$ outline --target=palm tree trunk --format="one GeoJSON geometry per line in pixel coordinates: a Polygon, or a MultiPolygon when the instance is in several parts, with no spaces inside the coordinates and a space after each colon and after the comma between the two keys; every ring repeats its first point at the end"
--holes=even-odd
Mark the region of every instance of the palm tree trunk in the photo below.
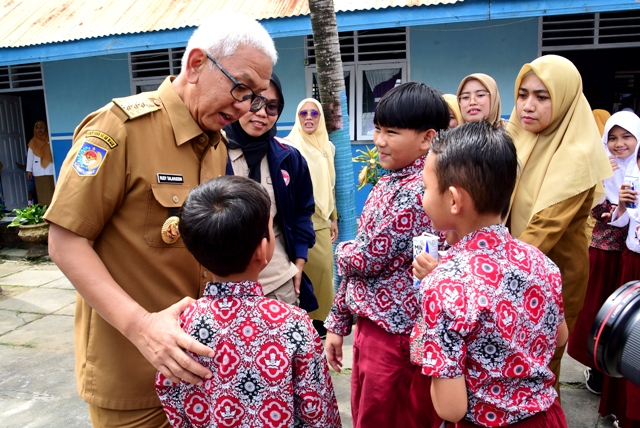
{"type": "MultiPolygon", "coordinates": [[[[339,241],[354,239],[356,234],[355,190],[350,139],[348,111],[335,10],[333,0],[309,0],[309,4],[316,59],[320,98],[325,114],[326,123],[329,136],[336,148],[335,164],[336,174],[336,183],[335,190],[338,215],[339,241]]],[[[334,289],[338,287],[340,279],[334,269],[334,289]]]]}

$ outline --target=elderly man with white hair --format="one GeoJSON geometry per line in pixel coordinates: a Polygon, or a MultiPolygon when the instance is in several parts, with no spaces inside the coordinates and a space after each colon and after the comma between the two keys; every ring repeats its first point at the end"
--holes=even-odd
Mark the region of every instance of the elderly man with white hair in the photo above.
{"type": "Polygon", "coordinates": [[[213,357],[213,351],[183,332],[177,319],[181,311],[200,295],[211,276],[188,252],[179,236],[178,212],[190,189],[205,181],[224,174],[227,157],[226,141],[221,129],[250,111],[260,110],[267,101],[259,93],[266,90],[277,55],[272,38],[258,22],[241,14],[220,13],[203,23],[192,35],[183,58],[181,72],[177,77],[169,76],[156,91],[117,99],[87,116],[74,133],[74,144],[63,165],[54,198],[45,218],[50,223],[49,250],[52,258],[78,291],[75,319],[76,376],[79,394],[87,401],[93,426],[170,426],[153,387],[156,369],[170,379],[198,384],[212,376],[210,371],[194,361],[188,352],[213,357]]]}

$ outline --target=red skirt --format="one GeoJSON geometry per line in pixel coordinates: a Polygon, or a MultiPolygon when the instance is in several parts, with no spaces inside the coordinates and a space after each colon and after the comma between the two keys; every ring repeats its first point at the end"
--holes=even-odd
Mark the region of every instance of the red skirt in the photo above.
{"type": "MultiPolygon", "coordinates": [[[[640,428],[640,388],[631,382],[621,378],[612,378],[605,375],[604,378],[599,410],[600,415],[605,416],[610,414],[614,414],[620,422],[620,426],[627,428],[640,428]]],[[[629,281],[640,279],[640,254],[634,252],[625,248],[622,253],[621,260],[621,268],[619,285],[622,285],[629,281]]]]}
{"type": "Polygon", "coordinates": [[[570,356],[582,364],[593,368],[594,364],[589,357],[587,349],[587,342],[592,324],[598,312],[605,301],[620,285],[619,278],[622,251],[608,251],[590,247],[589,254],[590,268],[588,286],[585,297],[584,304],[569,338],[567,352],[570,356]]]}
{"type": "Polygon", "coordinates": [[[620,265],[620,275],[619,286],[623,285],[627,282],[640,279],[640,254],[630,250],[625,247],[622,252],[621,260],[620,265]]]}

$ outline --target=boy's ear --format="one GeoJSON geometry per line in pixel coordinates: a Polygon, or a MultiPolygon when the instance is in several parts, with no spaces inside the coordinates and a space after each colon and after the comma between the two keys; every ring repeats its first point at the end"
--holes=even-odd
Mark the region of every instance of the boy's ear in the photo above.
{"type": "Polygon", "coordinates": [[[253,259],[259,266],[260,264],[261,269],[265,267],[269,262],[268,253],[268,241],[266,237],[261,240],[261,241],[254,251],[253,259]]]}
{"type": "Polygon", "coordinates": [[[472,198],[470,194],[464,189],[460,187],[456,186],[450,186],[448,190],[451,196],[451,214],[453,215],[460,214],[464,209],[468,212],[471,210],[475,210],[475,206],[472,198]]]}
{"type": "Polygon", "coordinates": [[[458,187],[454,186],[450,186],[447,190],[450,195],[450,204],[451,202],[450,209],[452,215],[456,215],[460,213],[465,203],[464,199],[463,191],[458,187]]]}
{"type": "Polygon", "coordinates": [[[420,150],[424,151],[429,150],[432,139],[434,138],[437,133],[434,129],[430,129],[426,131],[425,130],[423,137],[423,138],[420,144],[420,150]]]}

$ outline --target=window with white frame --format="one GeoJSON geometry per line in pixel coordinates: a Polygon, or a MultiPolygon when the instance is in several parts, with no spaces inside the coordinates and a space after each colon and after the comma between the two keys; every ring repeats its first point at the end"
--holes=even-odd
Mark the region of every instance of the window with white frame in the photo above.
{"type": "MultiPolygon", "coordinates": [[[[340,46],[345,78],[345,84],[350,120],[351,140],[373,140],[373,114],[378,101],[391,88],[407,80],[408,35],[406,27],[398,28],[367,30],[339,33],[340,46]]],[[[319,92],[317,86],[317,72],[315,64],[315,51],[312,36],[306,36],[306,53],[308,66],[306,68],[307,96],[319,99],[319,92]]]]}
{"type": "MultiPolygon", "coordinates": [[[[343,65],[343,69],[348,110],[350,121],[354,117],[355,111],[355,107],[353,102],[354,98],[355,90],[353,83],[353,75],[355,72],[355,67],[352,65],[343,65]]],[[[311,82],[311,86],[307,89],[307,97],[311,97],[320,100],[318,84],[318,77],[316,67],[306,67],[306,81],[311,82]]],[[[350,125],[350,139],[354,141],[354,127],[350,125]]]]}

